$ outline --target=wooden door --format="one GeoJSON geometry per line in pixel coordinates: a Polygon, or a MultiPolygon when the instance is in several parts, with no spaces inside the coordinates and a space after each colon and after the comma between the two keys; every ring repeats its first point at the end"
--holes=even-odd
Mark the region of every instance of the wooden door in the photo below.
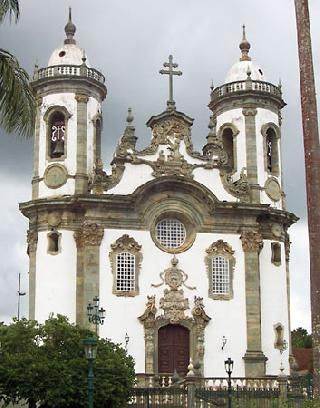
{"type": "Polygon", "coordinates": [[[171,374],[176,370],[179,374],[184,375],[187,373],[187,369],[189,362],[189,330],[183,326],[177,325],[168,325],[159,329],[158,334],[158,369],[159,373],[164,373],[171,374]]]}

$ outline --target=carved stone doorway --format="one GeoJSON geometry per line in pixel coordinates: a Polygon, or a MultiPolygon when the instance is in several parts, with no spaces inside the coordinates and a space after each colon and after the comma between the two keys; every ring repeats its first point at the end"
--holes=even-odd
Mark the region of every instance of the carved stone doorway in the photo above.
{"type": "Polygon", "coordinates": [[[159,373],[164,373],[169,374],[174,373],[174,369],[181,375],[186,375],[190,356],[190,333],[188,329],[180,325],[169,324],[160,328],[158,332],[158,369],[159,373]]]}

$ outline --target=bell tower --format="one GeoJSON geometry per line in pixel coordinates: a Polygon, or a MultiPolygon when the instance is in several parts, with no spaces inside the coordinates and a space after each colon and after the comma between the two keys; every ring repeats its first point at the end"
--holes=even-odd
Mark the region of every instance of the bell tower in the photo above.
{"type": "Polygon", "coordinates": [[[100,138],[102,122],[101,113],[101,104],[107,93],[104,76],[95,69],[91,68],[84,50],[78,46],[74,37],[76,29],[71,17],[71,9],[69,9],[69,18],[65,28],[66,37],[62,46],[54,50],[49,59],[48,66],[40,69],[36,67],[33,78],[32,84],[38,103],[35,133],[33,177],[32,181],[33,189],[32,198],[35,199],[60,195],[69,195],[86,193],[88,189],[88,181],[92,174],[96,159],[100,158],[101,143],[100,138]]]}
{"type": "MultiPolygon", "coordinates": [[[[88,194],[96,162],[101,156],[102,103],[107,93],[104,76],[97,70],[91,67],[84,50],[78,46],[74,37],[76,29],[71,17],[71,9],[69,9],[69,18],[65,28],[66,37],[63,44],[52,52],[47,67],[35,69],[32,84],[37,101],[37,112],[34,139],[34,157],[32,187],[32,201],[20,204],[20,210],[29,220],[29,228],[27,237],[29,261],[29,318],[43,321],[51,313],[67,315],[71,321],[76,321],[78,310],[83,307],[83,296],[79,287],[84,279],[82,275],[82,259],[78,252],[74,233],[82,223],[83,211],[76,201],[79,197],[88,194]]],[[[97,294],[95,286],[92,291],[97,294]]]]}

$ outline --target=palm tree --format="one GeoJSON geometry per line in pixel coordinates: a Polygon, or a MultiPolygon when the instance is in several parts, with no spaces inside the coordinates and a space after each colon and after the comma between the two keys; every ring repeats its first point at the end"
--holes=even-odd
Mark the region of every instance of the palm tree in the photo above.
{"type": "MultiPolygon", "coordinates": [[[[0,125],[7,133],[15,132],[24,136],[31,136],[34,128],[35,112],[35,101],[32,89],[29,83],[29,77],[27,73],[19,64],[18,60],[9,52],[0,48],[0,125]]],[[[8,17],[11,22],[13,16],[16,23],[18,21],[20,13],[18,0],[0,0],[0,24],[8,17]]]]}

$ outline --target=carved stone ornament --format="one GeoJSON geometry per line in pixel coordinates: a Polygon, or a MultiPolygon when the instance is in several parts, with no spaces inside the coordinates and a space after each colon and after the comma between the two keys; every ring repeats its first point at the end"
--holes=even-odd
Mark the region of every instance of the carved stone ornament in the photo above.
{"type": "Polygon", "coordinates": [[[184,298],[184,293],[182,289],[178,290],[172,289],[171,290],[165,289],[164,292],[164,297],[160,299],[160,307],[164,312],[164,318],[169,320],[170,323],[173,324],[185,319],[185,310],[189,309],[189,303],[188,299],[184,298]]]}
{"type": "Polygon", "coordinates": [[[223,185],[226,191],[232,195],[238,198],[239,198],[240,202],[249,202],[250,200],[250,188],[245,171],[245,168],[242,168],[239,179],[234,181],[233,180],[232,176],[228,173],[222,173],[220,174],[223,185]]]}
{"type": "Polygon", "coordinates": [[[183,122],[176,119],[168,119],[159,124],[156,124],[153,128],[153,142],[157,144],[157,145],[162,144],[167,144],[168,137],[175,138],[182,140],[189,135],[189,129],[187,125],[183,122]]]}
{"type": "Polygon", "coordinates": [[[122,160],[115,158],[112,164],[112,175],[107,175],[103,168],[103,164],[101,159],[97,159],[96,164],[94,171],[94,175],[92,180],[89,184],[89,188],[96,194],[101,194],[105,191],[109,190],[119,183],[123,175],[125,168],[122,160]]]}
{"type": "Polygon", "coordinates": [[[279,201],[281,198],[281,188],[276,178],[270,177],[270,179],[269,177],[265,183],[265,186],[264,186],[266,194],[268,195],[271,200],[275,201],[279,201]]]}
{"type": "Polygon", "coordinates": [[[80,230],[75,232],[74,234],[74,238],[78,247],[91,246],[99,246],[101,243],[102,239],[104,235],[104,230],[102,226],[96,223],[88,221],[85,221],[82,225],[80,230]]]}
{"type": "Polygon", "coordinates": [[[192,315],[195,320],[198,324],[206,326],[205,325],[212,319],[205,313],[204,308],[203,299],[204,298],[195,296],[194,299],[194,306],[192,310],[192,315]]]}
{"type": "Polygon", "coordinates": [[[155,316],[157,311],[155,304],[155,295],[150,295],[152,296],[147,296],[147,298],[146,307],[144,312],[139,318],[139,320],[143,322],[151,319],[153,321],[155,320],[155,316]]]}
{"type": "Polygon", "coordinates": [[[234,251],[230,245],[231,244],[229,244],[221,239],[210,245],[210,247],[205,251],[209,254],[214,256],[219,255],[224,256],[228,256],[226,255],[232,256],[234,253],[234,251]]]}
{"type": "Polygon", "coordinates": [[[242,232],[240,239],[242,240],[242,245],[244,253],[245,252],[260,252],[263,246],[263,242],[261,234],[255,231],[251,230],[247,231],[242,232]]]}
{"type": "Polygon", "coordinates": [[[141,245],[137,243],[135,239],[126,234],[124,234],[124,235],[117,239],[114,244],[111,244],[111,249],[115,251],[116,250],[120,251],[120,252],[124,251],[128,251],[132,252],[136,251],[140,251],[142,247],[141,245]]]}
{"type": "Polygon", "coordinates": [[[27,253],[35,252],[37,248],[38,238],[38,232],[34,229],[29,229],[27,232],[27,245],[28,243],[27,253]]]}
{"type": "Polygon", "coordinates": [[[44,181],[46,185],[50,188],[55,189],[60,187],[66,183],[68,174],[66,169],[65,166],[58,164],[52,164],[46,168],[44,175],[44,181]]]}
{"type": "Polygon", "coordinates": [[[88,96],[79,94],[77,94],[76,93],[75,98],[78,103],[87,103],[89,100],[88,96]]]}
{"type": "Polygon", "coordinates": [[[159,287],[163,285],[163,284],[167,284],[171,289],[172,290],[178,290],[179,287],[183,285],[185,287],[191,290],[195,290],[197,288],[195,287],[191,287],[186,285],[185,282],[188,278],[188,275],[182,270],[177,267],[179,260],[174,256],[171,261],[172,266],[169,268],[165,269],[165,271],[159,274],[162,281],[160,284],[153,284],[150,286],[155,287],[159,287]]]}
{"type": "Polygon", "coordinates": [[[48,214],[48,225],[52,227],[56,227],[60,225],[61,221],[61,214],[57,211],[53,211],[48,214]]]}

